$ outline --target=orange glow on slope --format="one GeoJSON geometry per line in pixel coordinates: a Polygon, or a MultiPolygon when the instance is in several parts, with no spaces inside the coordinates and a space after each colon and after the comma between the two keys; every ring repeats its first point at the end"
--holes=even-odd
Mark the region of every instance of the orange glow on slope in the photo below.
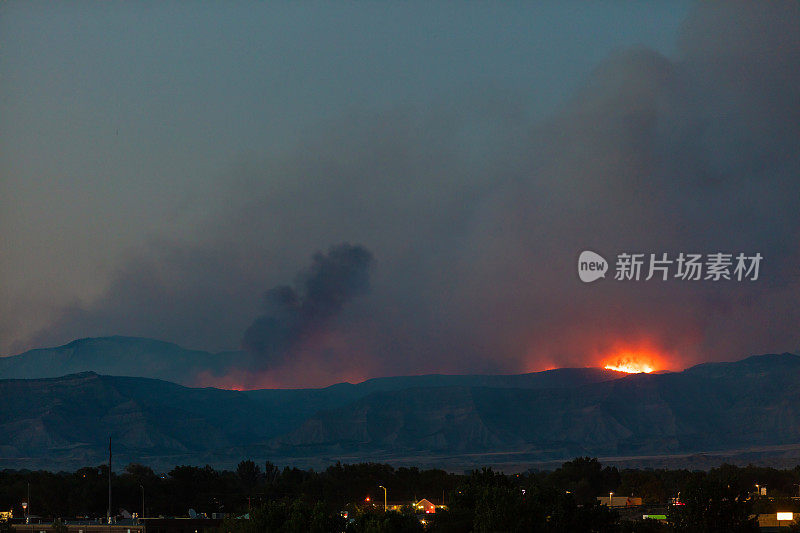
{"type": "Polygon", "coordinates": [[[613,354],[606,356],[601,364],[605,369],[628,373],[650,373],[665,368],[664,357],[662,353],[651,348],[645,348],[643,349],[631,349],[615,350],[613,354]]]}
{"type": "Polygon", "coordinates": [[[635,362],[623,362],[616,365],[608,364],[604,366],[605,369],[628,373],[651,373],[654,369],[650,366],[646,364],[635,362]]]}

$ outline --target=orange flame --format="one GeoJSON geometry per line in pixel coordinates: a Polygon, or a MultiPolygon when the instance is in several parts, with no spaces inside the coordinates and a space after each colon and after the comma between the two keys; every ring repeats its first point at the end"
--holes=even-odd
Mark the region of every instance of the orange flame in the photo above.
{"type": "Polygon", "coordinates": [[[654,369],[650,365],[642,363],[632,362],[623,362],[615,365],[611,364],[606,364],[604,367],[605,369],[628,373],[651,373],[654,369]]]}
{"type": "Polygon", "coordinates": [[[611,355],[607,356],[601,364],[605,369],[628,373],[650,373],[664,368],[664,355],[658,350],[648,347],[643,347],[635,349],[618,349],[611,355]]]}

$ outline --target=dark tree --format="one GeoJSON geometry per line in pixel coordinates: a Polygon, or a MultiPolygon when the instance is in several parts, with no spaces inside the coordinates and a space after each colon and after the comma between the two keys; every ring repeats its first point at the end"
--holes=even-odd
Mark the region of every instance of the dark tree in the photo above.
{"type": "Polygon", "coordinates": [[[257,485],[261,474],[259,466],[251,460],[246,460],[239,463],[237,467],[237,474],[247,494],[252,495],[253,491],[257,485]]]}
{"type": "Polygon", "coordinates": [[[710,478],[704,474],[698,473],[681,494],[681,501],[686,505],[670,507],[669,521],[676,532],[697,533],[746,533],[759,531],[757,520],[751,517],[752,511],[752,501],[747,491],[737,489],[735,484],[710,478]]]}
{"type": "Polygon", "coordinates": [[[572,461],[564,463],[561,467],[553,472],[549,477],[550,483],[558,490],[568,491],[573,494],[579,503],[587,504],[595,501],[596,497],[609,494],[610,491],[615,491],[620,483],[620,474],[616,468],[603,467],[596,458],[580,457],[572,461]]]}

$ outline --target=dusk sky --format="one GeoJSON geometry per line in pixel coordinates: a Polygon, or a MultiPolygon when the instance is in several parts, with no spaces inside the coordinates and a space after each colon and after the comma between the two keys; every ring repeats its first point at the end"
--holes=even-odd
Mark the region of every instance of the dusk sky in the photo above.
{"type": "Polygon", "coordinates": [[[696,5],[692,2],[552,2],[528,3],[91,3],[46,4],[11,1],[0,6],[0,353],[7,355],[88,336],[119,335],[150,337],[208,351],[251,350],[263,385],[322,384],[396,374],[535,371],[553,367],[598,365],[626,354],[641,355],[661,370],[800,348],[800,9],[797,3],[696,5]],[[758,280],[614,280],[614,260],[622,253],[760,253],[763,257],[758,280]],[[612,263],[606,279],[584,284],[577,276],[577,258],[582,250],[595,250],[612,263]]]}

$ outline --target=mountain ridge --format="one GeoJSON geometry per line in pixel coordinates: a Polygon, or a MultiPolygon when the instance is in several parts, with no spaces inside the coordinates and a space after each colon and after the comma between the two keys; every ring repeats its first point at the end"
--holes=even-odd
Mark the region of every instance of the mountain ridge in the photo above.
{"type": "Polygon", "coordinates": [[[442,375],[378,378],[357,384],[342,383],[319,389],[266,389],[250,391],[189,387],[160,379],[105,375],[90,371],[45,379],[0,379],[0,467],[74,468],[103,462],[111,434],[118,463],[141,462],[164,467],[177,464],[206,464],[230,467],[245,457],[268,459],[279,464],[320,467],[331,462],[369,460],[459,469],[484,464],[507,465],[509,460],[521,468],[582,455],[636,458],[721,456],[730,461],[730,449],[753,462],[761,457],[794,463],[800,456],[800,355],[787,353],[752,356],[735,362],[701,364],[676,373],[627,375],[610,380],[602,369],[570,369],[508,376],[442,375]]]}
{"type": "MultiPolygon", "coordinates": [[[[246,368],[246,357],[243,352],[232,351],[215,353],[183,348],[177,344],[161,340],[116,335],[105,337],[89,337],[75,340],[60,346],[29,350],[20,354],[0,357],[0,379],[56,377],[91,371],[104,375],[139,377],[159,379],[192,387],[196,387],[200,376],[223,377],[228,370],[237,366],[246,368]]],[[[357,383],[340,382],[324,387],[284,389],[289,390],[315,390],[338,387],[358,386],[365,390],[381,390],[407,387],[410,380],[418,384],[438,386],[443,385],[483,384],[497,386],[562,386],[577,381],[592,381],[618,378],[625,374],[609,370],[588,367],[584,368],[565,368],[519,374],[434,374],[376,377],[357,383]]]]}

